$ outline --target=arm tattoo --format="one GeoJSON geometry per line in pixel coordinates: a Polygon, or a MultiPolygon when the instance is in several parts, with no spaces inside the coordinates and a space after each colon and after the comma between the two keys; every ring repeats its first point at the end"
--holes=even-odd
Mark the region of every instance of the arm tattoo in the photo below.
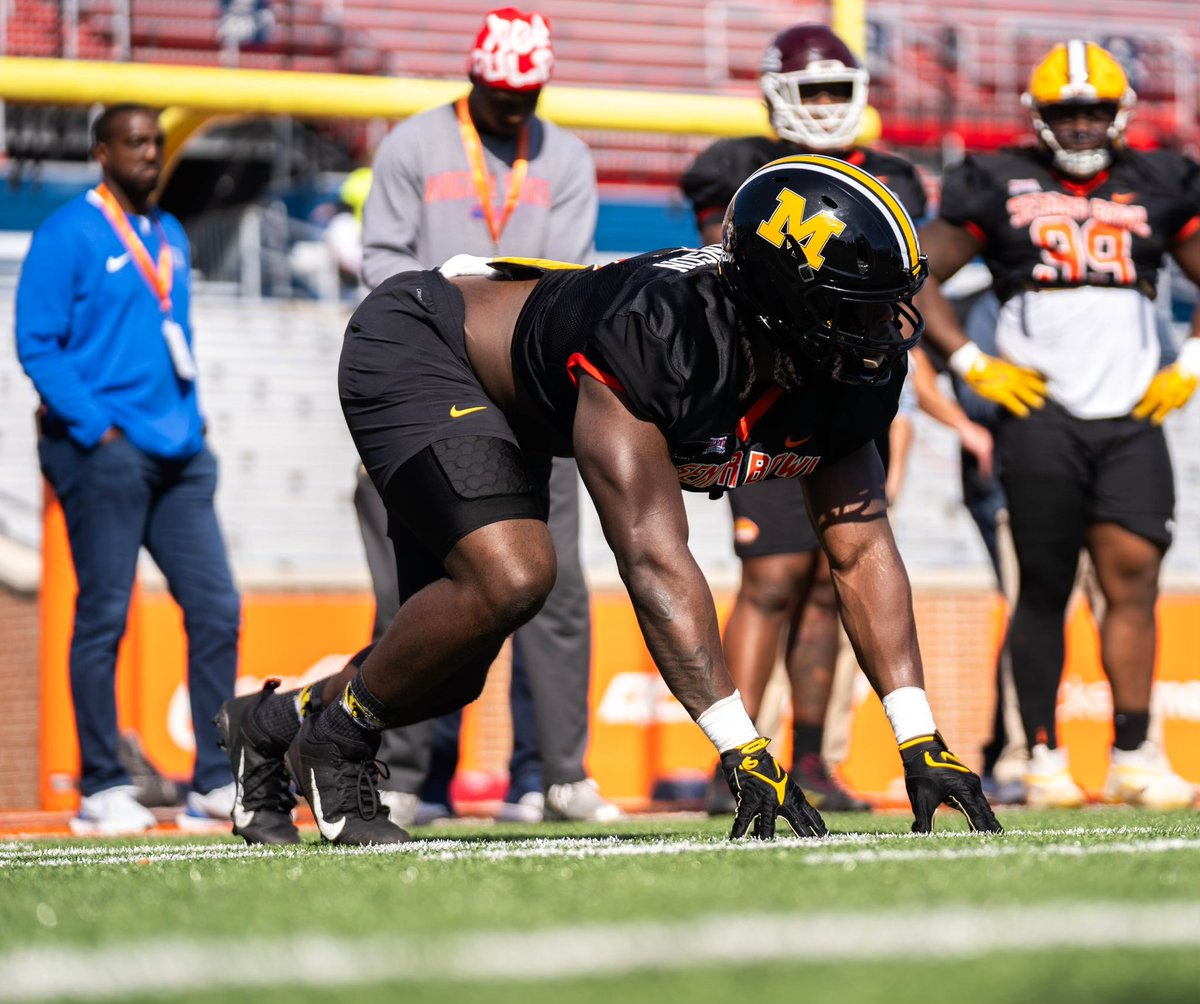
{"type": "Polygon", "coordinates": [[[671,595],[663,588],[652,588],[647,591],[645,598],[649,612],[658,619],[667,622],[673,621],[675,616],[674,606],[671,595]]]}

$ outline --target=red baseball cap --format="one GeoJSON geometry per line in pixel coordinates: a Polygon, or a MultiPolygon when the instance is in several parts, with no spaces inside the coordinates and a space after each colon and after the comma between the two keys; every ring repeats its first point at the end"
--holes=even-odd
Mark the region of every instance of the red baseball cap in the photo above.
{"type": "Polygon", "coordinates": [[[469,58],[468,71],[473,79],[495,88],[523,92],[538,90],[550,79],[554,60],[550,39],[549,22],[539,12],[526,13],[508,6],[490,11],[485,15],[484,24],[476,39],[469,58]]]}

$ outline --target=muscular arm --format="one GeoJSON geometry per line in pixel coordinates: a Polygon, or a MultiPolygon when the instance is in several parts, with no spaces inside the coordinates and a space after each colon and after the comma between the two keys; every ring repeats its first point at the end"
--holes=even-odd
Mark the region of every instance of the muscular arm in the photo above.
{"type": "Polygon", "coordinates": [[[810,513],[827,553],[841,608],[843,622],[859,662],[875,690],[881,697],[899,687],[923,687],[923,671],[917,639],[909,581],[887,520],[883,468],[873,443],[867,443],[853,454],[805,478],[804,486],[810,513]]]}
{"type": "Polygon", "coordinates": [[[580,473],[598,512],[602,526],[634,606],[645,641],[667,686],[694,719],[734,689],[724,662],[715,607],[708,584],[687,547],[688,527],[677,477],[662,433],[653,425],[633,417],[615,393],[589,376],[581,376],[574,432],[574,449],[580,473]]]}
{"type": "Polygon", "coordinates": [[[942,283],[954,275],[981,250],[981,245],[969,231],[940,219],[934,219],[920,229],[919,238],[922,251],[929,260],[930,274],[921,291],[913,301],[925,319],[925,337],[947,357],[968,340],[952,308],[942,291],[942,283]]]}

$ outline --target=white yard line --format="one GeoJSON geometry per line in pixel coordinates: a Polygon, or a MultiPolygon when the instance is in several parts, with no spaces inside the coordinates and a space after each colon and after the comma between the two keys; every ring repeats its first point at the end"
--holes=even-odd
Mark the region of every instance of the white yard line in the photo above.
{"type": "Polygon", "coordinates": [[[1009,836],[1033,836],[1049,839],[1087,838],[1102,843],[1010,843],[1003,837],[978,838],[964,831],[928,838],[902,834],[843,834],[816,840],[781,839],[772,843],[749,840],[732,843],[719,838],[674,840],[620,837],[570,837],[496,841],[433,839],[386,847],[349,848],[305,846],[266,847],[226,843],[156,843],[47,847],[34,843],[0,844],[0,869],[112,865],[141,865],[186,861],[227,861],[252,859],[312,859],[313,855],[352,856],[389,854],[411,859],[436,861],[479,860],[497,861],[538,858],[596,858],[674,856],[684,854],[767,853],[785,848],[799,852],[803,863],[816,866],[903,860],[962,860],[1019,856],[1068,857],[1157,853],[1200,850],[1200,837],[1147,837],[1155,831],[1148,827],[1084,828],[1009,832],[1009,836]]]}
{"type": "Polygon", "coordinates": [[[489,982],[585,978],[745,964],[969,958],[1000,952],[1043,952],[1066,949],[1200,948],[1200,903],[1121,904],[1072,902],[1034,906],[932,908],[920,913],[920,931],[937,936],[914,936],[911,911],[892,909],[846,912],[716,915],[683,921],[562,926],[522,932],[483,931],[432,938],[301,936],[286,939],[186,940],[175,938],[110,943],[102,946],[22,949],[0,955],[0,1001],[94,1000],[265,986],[349,987],[388,982],[489,982]]]}

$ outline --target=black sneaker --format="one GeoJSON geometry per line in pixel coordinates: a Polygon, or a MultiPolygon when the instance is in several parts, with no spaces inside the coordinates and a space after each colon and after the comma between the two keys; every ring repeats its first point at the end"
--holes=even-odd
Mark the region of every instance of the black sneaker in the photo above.
{"type": "Polygon", "coordinates": [[[266,681],[261,691],[229,700],[222,705],[214,721],[220,732],[220,746],[228,752],[235,782],[235,800],[231,815],[234,833],[243,837],[249,844],[297,844],[301,842],[291,814],[296,801],[292,793],[284,759],[287,742],[269,734],[255,720],[254,711],[281,684],[277,678],[266,681]]]}
{"type": "Polygon", "coordinates": [[[795,762],[792,773],[792,779],[804,792],[809,802],[822,812],[827,811],[868,812],[873,809],[870,803],[857,798],[845,789],[836,778],[830,775],[820,755],[813,753],[806,753],[795,762]]]}
{"type": "Polygon", "coordinates": [[[387,767],[374,759],[379,745],[378,733],[359,741],[336,735],[324,740],[314,740],[312,733],[316,718],[308,718],[303,722],[299,733],[287,751],[287,763],[302,793],[308,801],[322,836],[328,842],[343,845],[395,844],[410,841],[410,834],[390,820],[388,808],[381,803],[377,786],[379,775],[387,776],[387,767]]]}

